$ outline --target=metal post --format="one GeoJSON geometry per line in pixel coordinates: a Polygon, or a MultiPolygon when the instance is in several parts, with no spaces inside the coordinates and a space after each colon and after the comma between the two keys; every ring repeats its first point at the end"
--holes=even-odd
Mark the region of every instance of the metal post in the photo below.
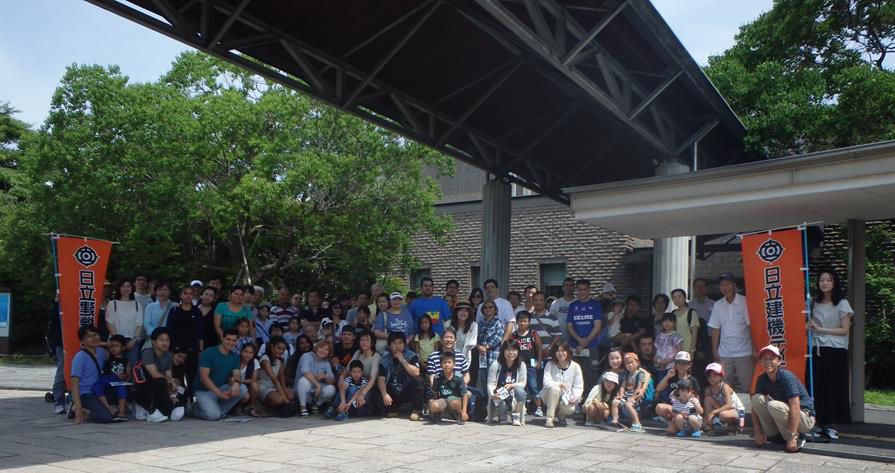
{"type": "Polygon", "coordinates": [[[486,182],[483,186],[482,199],[482,228],[481,269],[480,276],[482,281],[492,278],[497,280],[501,294],[505,294],[509,289],[510,238],[511,218],[511,184],[502,179],[497,179],[486,182]]]}
{"type": "MultiPolygon", "coordinates": [[[[690,238],[690,253],[688,287],[688,294],[692,300],[693,295],[693,290],[696,271],[697,235],[692,235],[690,238]]],[[[696,172],[698,169],[698,139],[693,145],[693,159],[691,168],[692,172],[696,172]]]]}
{"type": "Polygon", "coordinates": [[[865,266],[866,251],[865,244],[865,222],[861,220],[848,220],[848,231],[849,254],[848,263],[848,294],[854,310],[853,324],[850,333],[850,345],[849,353],[851,369],[851,417],[853,422],[864,422],[865,350],[865,330],[866,320],[865,315],[866,301],[865,266]]]}

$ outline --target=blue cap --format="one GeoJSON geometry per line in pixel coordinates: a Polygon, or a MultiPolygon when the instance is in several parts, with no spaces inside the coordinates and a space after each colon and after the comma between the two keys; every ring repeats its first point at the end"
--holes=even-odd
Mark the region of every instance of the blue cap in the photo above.
{"type": "Polygon", "coordinates": [[[723,273],[719,276],[719,281],[730,280],[728,281],[736,282],[736,278],[732,273],[727,272],[723,273]]]}

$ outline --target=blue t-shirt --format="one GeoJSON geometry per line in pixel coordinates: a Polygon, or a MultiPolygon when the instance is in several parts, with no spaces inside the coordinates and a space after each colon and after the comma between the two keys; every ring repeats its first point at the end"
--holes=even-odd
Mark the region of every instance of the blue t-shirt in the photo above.
{"type": "MultiPolygon", "coordinates": [[[[90,355],[83,350],[79,350],[74,357],[72,362],[70,375],[73,377],[78,377],[79,390],[81,395],[88,394],[98,394],[93,392],[93,386],[98,382],[101,373],[97,368],[97,364],[92,360],[90,355]]],[[[96,358],[99,368],[104,365],[106,354],[105,350],[101,348],[96,348],[96,358]]]]}
{"type": "MultiPolygon", "coordinates": [[[[574,301],[569,305],[566,323],[572,324],[574,332],[581,338],[585,338],[589,336],[597,321],[601,321],[604,326],[605,321],[602,315],[600,305],[597,301],[590,299],[584,303],[579,300],[574,301]]],[[[585,348],[596,348],[598,337],[595,336],[585,348]]],[[[570,345],[573,349],[578,346],[576,338],[570,337],[570,345]]]]}
{"type": "MultiPolygon", "coordinates": [[[[199,368],[210,368],[209,376],[215,386],[221,386],[227,383],[233,371],[240,369],[239,356],[231,352],[223,354],[217,345],[204,350],[200,355],[199,360],[199,368]]],[[[195,383],[197,391],[206,391],[209,389],[201,383],[201,379],[197,371],[195,383]]]]}
{"type": "Polygon", "coordinates": [[[385,330],[388,332],[403,332],[408,339],[415,333],[415,324],[412,315],[404,307],[399,315],[387,311],[380,313],[376,318],[373,325],[373,330],[385,330]],[[389,319],[386,326],[385,319],[389,319]]]}
{"type": "Polygon", "coordinates": [[[444,321],[450,317],[451,313],[449,306],[443,299],[434,296],[430,298],[418,298],[413,301],[410,306],[410,313],[412,314],[415,325],[418,327],[420,318],[424,315],[429,315],[432,321],[432,325],[433,329],[439,336],[443,335],[444,321]]]}

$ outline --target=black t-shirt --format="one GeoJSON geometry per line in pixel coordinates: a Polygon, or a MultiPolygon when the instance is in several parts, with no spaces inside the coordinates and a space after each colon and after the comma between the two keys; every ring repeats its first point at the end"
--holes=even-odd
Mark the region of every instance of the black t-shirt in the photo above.
{"type": "Polygon", "coordinates": [[[311,307],[307,307],[302,310],[299,316],[301,320],[312,322],[321,322],[324,317],[328,316],[328,311],[320,307],[317,308],[316,313],[311,307]]]}
{"type": "Polygon", "coordinates": [[[450,379],[446,378],[443,373],[436,375],[433,384],[433,393],[437,394],[438,398],[445,399],[449,397],[461,397],[467,393],[467,387],[461,375],[453,374],[450,379]]]}
{"type": "Polygon", "coordinates": [[[204,336],[205,324],[202,314],[198,307],[190,305],[190,308],[185,310],[179,305],[173,307],[168,316],[167,323],[171,338],[171,347],[176,347],[189,348],[198,351],[199,344],[199,340],[203,340],[204,336]]]}
{"type": "Polygon", "coordinates": [[[128,360],[124,357],[115,357],[109,354],[107,359],[105,360],[102,374],[106,376],[116,376],[126,373],[127,371],[128,360]]]}
{"type": "Polygon", "coordinates": [[[519,357],[526,365],[534,367],[534,365],[531,360],[537,361],[537,355],[535,351],[535,340],[534,342],[535,334],[530,330],[526,335],[522,336],[515,332],[511,335],[512,339],[518,342],[520,347],[519,357]]]}
{"type": "Polygon", "coordinates": [[[351,360],[355,352],[358,350],[357,343],[354,343],[350,348],[345,348],[341,342],[334,345],[334,354],[333,356],[339,360],[339,364],[343,367],[347,367],[351,360]]]}
{"type": "MultiPolygon", "coordinates": [[[[673,392],[677,389],[677,385],[679,381],[679,377],[675,374],[669,382],[667,387],[663,390],[659,397],[661,402],[670,402],[670,397],[673,392]]],[[[693,387],[693,393],[702,393],[698,382],[694,376],[690,375],[685,378],[689,379],[693,387]]],[[[658,380],[657,385],[662,380],[658,380]]]]}

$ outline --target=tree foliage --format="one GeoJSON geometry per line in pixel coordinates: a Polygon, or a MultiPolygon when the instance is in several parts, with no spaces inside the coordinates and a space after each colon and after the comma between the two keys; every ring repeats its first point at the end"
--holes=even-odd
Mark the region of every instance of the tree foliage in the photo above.
{"type": "Polygon", "coordinates": [[[360,288],[388,273],[407,269],[412,262],[409,251],[412,235],[423,231],[441,239],[451,222],[433,211],[440,192],[433,179],[424,175],[424,166],[434,166],[442,173],[451,172],[452,161],[435,152],[206,55],[194,52],[182,54],[157,82],[132,84],[117,67],[69,66],[53,97],[50,114],[41,129],[19,141],[18,174],[9,192],[14,200],[6,209],[0,230],[0,277],[15,284],[21,300],[47,299],[53,285],[47,233],[53,231],[120,241],[113,251],[110,272],[115,278],[139,270],[181,281],[223,274],[225,280],[273,286],[285,283],[294,289],[316,287],[337,291],[360,288]],[[25,275],[21,272],[22,260],[36,264],[25,275]]]}
{"type": "Polygon", "coordinates": [[[895,138],[895,75],[889,66],[892,62],[891,54],[895,48],[895,3],[890,0],[776,0],[772,9],[750,23],[741,27],[734,46],[720,55],[711,57],[706,72],[743,121],[748,130],[746,141],[748,152],[759,157],[778,157],[895,138]]]}

